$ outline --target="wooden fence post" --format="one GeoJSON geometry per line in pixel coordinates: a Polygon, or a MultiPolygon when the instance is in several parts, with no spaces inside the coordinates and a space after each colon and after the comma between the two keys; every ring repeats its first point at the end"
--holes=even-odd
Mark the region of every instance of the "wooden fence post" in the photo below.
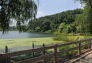
{"type": "Polygon", "coordinates": [[[91,40],[89,46],[91,51],[92,47],[92,40],[91,40]]]}
{"type": "Polygon", "coordinates": [[[5,53],[8,53],[8,46],[6,44],[5,49],[5,53]]]}
{"type": "MultiPolygon", "coordinates": [[[[32,45],[32,49],[36,48],[35,47],[33,42],[32,45]]],[[[32,54],[34,58],[35,54],[35,53],[33,52],[32,54]]]]}
{"type": "Polygon", "coordinates": [[[0,62],[2,63],[2,54],[0,54],[0,62]]]}
{"type": "Polygon", "coordinates": [[[54,48],[54,53],[55,63],[58,63],[57,52],[57,43],[54,48]]]}
{"type": "Polygon", "coordinates": [[[5,46],[5,54],[0,54],[0,63],[10,63],[10,57],[7,55],[6,55],[8,52],[8,46],[5,46]]]}
{"type": "MultiPolygon", "coordinates": [[[[6,59],[6,63],[10,63],[11,61],[10,57],[6,55],[7,56],[3,57],[6,59]]],[[[5,54],[7,54],[9,51],[9,49],[7,45],[5,47],[5,54]]]]}
{"type": "Polygon", "coordinates": [[[8,57],[3,54],[0,54],[0,63],[10,63],[8,58],[6,58],[8,57]],[[3,55],[4,55],[4,56],[3,57],[3,55]]]}
{"type": "Polygon", "coordinates": [[[79,42],[78,45],[79,46],[78,51],[79,57],[81,54],[81,42],[79,42]]]}
{"type": "MultiPolygon", "coordinates": [[[[45,48],[45,44],[43,42],[43,49],[44,47],[43,51],[43,55],[47,54],[46,53],[45,48]]],[[[44,58],[44,63],[46,63],[46,58],[44,58]]]]}

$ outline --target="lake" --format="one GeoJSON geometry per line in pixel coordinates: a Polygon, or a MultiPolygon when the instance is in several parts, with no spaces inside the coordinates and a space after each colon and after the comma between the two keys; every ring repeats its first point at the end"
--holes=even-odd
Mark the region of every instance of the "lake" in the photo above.
{"type": "Polygon", "coordinates": [[[4,34],[3,35],[1,31],[0,34],[0,39],[17,39],[28,38],[32,38],[45,37],[52,37],[54,35],[52,34],[39,33],[35,33],[27,32],[23,32],[19,33],[18,31],[10,31],[8,32],[4,34]]]}

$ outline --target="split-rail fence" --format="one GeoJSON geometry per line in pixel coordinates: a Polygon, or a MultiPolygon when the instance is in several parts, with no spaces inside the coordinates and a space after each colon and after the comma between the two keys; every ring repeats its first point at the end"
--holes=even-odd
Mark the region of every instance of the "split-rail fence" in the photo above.
{"type": "MultiPolygon", "coordinates": [[[[63,61],[65,60],[63,58],[65,57],[64,54],[72,51],[77,51],[77,53],[74,53],[73,56],[80,56],[86,51],[91,51],[92,42],[92,38],[87,39],[81,40],[71,42],[67,42],[63,44],[57,44],[49,46],[45,46],[43,43],[43,47],[36,48],[35,49],[33,45],[33,49],[20,51],[14,52],[8,52],[7,50],[7,46],[6,48],[6,52],[1,54],[0,55],[0,63],[65,63],[63,61]],[[31,54],[35,57],[19,60],[21,61],[17,61],[10,59],[17,56],[28,55],[26,54],[31,54]],[[37,56],[35,56],[35,52],[39,52],[40,53],[41,51],[41,54],[37,56]],[[65,49],[62,47],[65,47],[66,46],[73,46],[70,48],[65,49]],[[48,50],[54,51],[53,52],[47,53],[45,52],[48,50]],[[48,62],[50,59],[47,58],[53,58],[51,59],[53,61],[49,62],[48,62]],[[59,56],[62,56],[62,58],[59,58],[59,56]],[[61,47],[61,50],[58,49],[60,49],[61,47]]],[[[72,55],[68,56],[66,56],[67,58],[71,56],[72,58],[72,55]]]]}

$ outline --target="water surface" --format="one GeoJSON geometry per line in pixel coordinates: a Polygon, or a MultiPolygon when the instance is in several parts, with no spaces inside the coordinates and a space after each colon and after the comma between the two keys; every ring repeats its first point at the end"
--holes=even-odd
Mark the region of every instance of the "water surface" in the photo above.
{"type": "Polygon", "coordinates": [[[46,37],[50,37],[54,35],[50,34],[40,33],[36,33],[24,32],[19,33],[18,31],[10,31],[8,32],[4,34],[3,35],[1,31],[0,34],[0,39],[16,39],[29,38],[33,38],[46,37]]]}

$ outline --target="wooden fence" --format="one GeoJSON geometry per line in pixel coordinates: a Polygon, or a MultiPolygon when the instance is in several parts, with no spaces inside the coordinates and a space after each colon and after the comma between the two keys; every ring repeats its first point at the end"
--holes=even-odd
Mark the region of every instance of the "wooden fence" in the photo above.
{"type": "Polygon", "coordinates": [[[33,44],[33,49],[21,51],[16,52],[8,53],[7,48],[6,46],[6,52],[2,54],[0,54],[0,63],[65,63],[63,61],[64,59],[63,58],[59,58],[59,56],[63,56],[62,57],[64,56],[64,53],[67,58],[70,56],[66,56],[65,52],[66,53],[73,51],[71,52],[75,51],[79,53],[74,53],[73,56],[76,56],[74,55],[78,56],[82,55],[84,51],[85,53],[86,50],[89,51],[91,50],[92,41],[92,38],[89,39],[79,40],[78,41],[63,43],[65,44],[57,44],[50,46],[45,46],[45,44],[43,44],[43,47],[37,48],[35,49],[33,44]],[[28,55],[26,54],[33,54],[33,57],[31,58],[23,59],[19,61],[12,60],[11,58],[18,56],[22,57],[20,56],[24,55],[28,55]],[[38,53],[40,52],[41,54],[37,56],[35,56],[35,52],[39,52],[38,53]],[[46,53],[47,50],[51,50],[53,52],[49,53],[46,53]],[[51,59],[52,61],[53,62],[48,62],[50,59],[47,58],[53,58],[51,59]],[[66,47],[71,46],[70,48],[66,48],[64,47],[68,46],[66,47]]]}

